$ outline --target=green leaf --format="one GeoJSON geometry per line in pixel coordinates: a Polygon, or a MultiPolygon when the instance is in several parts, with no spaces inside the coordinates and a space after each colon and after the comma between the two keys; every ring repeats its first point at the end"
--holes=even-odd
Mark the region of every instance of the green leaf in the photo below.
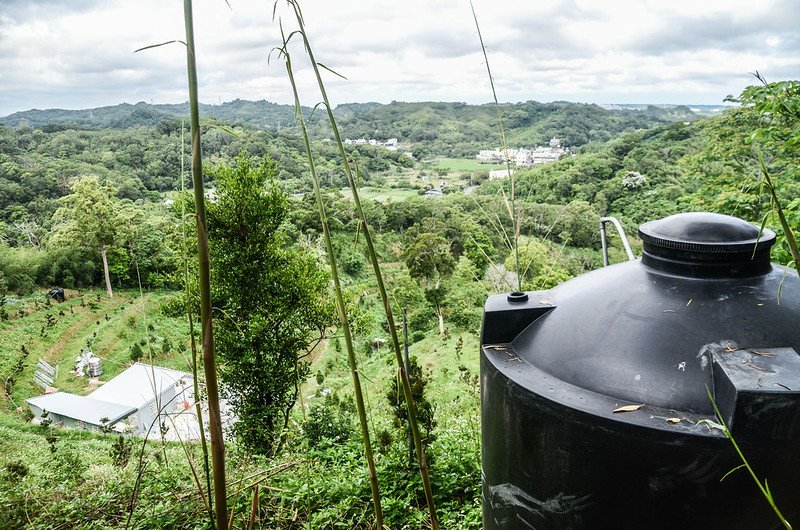
{"type": "Polygon", "coordinates": [[[739,470],[743,468],[746,468],[745,464],[741,464],[727,472],[720,480],[720,482],[724,481],[728,476],[739,470]]]}

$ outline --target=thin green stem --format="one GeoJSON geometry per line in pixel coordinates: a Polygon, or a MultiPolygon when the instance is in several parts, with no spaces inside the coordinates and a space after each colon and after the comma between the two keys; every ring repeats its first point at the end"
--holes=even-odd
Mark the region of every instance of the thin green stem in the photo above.
{"type": "Polygon", "coordinates": [[[297,118],[300,123],[318,209],[333,283],[337,310],[342,328],[351,372],[358,415],[368,468],[377,528],[383,529],[383,517],[377,473],[375,465],[362,389],[354,349],[350,325],[342,293],[326,211],[320,188],[305,122],[303,117],[289,53],[285,36],[282,30],[283,46],[281,52],[284,57],[287,72],[293,93],[297,118]]]}
{"type": "Polygon", "coordinates": [[[320,75],[319,64],[315,60],[311,46],[306,34],[303,19],[299,5],[296,0],[289,0],[289,4],[293,7],[307,53],[311,62],[323,100],[349,185],[352,193],[357,213],[362,224],[364,237],[373,267],[389,327],[398,366],[404,389],[409,415],[409,420],[416,449],[421,478],[423,483],[432,529],[438,530],[439,526],[424,449],[422,445],[410,383],[402,357],[391,308],[368,223],[361,204],[355,178],[351,169],[325,87],[320,75]]]}
{"type": "Polygon", "coordinates": [[[227,528],[228,516],[226,497],[224,442],[219,404],[219,394],[215,361],[210,289],[210,257],[208,243],[200,139],[198,89],[195,57],[196,53],[193,29],[192,0],[184,0],[184,10],[186,34],[188,83],[189,87],[192,158],[191,166],[193,181],[198,239],[199,282],[203,353],[203,362],[208,399],[214,491],[214,509],[217,530],[227,528]]]}
{"type": "Polygon", "coordinates": [[[517,276],[517,290],[522,292],[522,276],[519,265],[518,241],[520,229],[520,225],[516,210],[515,197],[515,178],[512,172],[508,152],[508,146],[504,123],[502,110],[499,104],[487,54],[476,12],[472,0],[470,0],[470,5],[475,23],[489,79],[497,114],[498,122],[502,140],[504,158],[506,164],[507,174],[510,181],[510,200],[509,215],[512,221],[513,237],[513,250],[515,258],[515,265],[517,276]]]}
{"type": "Polygon", "coordinates": [[[792,526],[784,517],[777,506],[766,482],[762,483],[749,463],[725,422],[723,417],[710,390],[707,387],[707,393],[714,409],[717,418],[723,428],[723,432],[732,444],[737,454],[759,489],[773,510],[780,521],[787,530],[792,530],[792,526]]]}
{"type": "MultiPolygon", "coordinates": [[[[790,248],[794,263],[796,264],[800,263],[800,250],[793,231],[789,224],[783,209],[769,171],[764,160],[761,152],[758,152],[758,158],[765,183],[769,191],[775,211],[777,214],[781,225],[790,248]]],[[[797,273],[800,274],[800,269],[797,273]]]]}

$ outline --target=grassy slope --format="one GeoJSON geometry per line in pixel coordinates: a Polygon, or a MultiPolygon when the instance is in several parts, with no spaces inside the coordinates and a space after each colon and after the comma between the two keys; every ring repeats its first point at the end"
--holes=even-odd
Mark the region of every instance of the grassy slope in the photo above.
{"type": "MultiPolygon", "coordinates": [[[[129,345],[136,341],[145,340],[143,363],[148,361],[147,337],[153,344],[153,363],[184,370],[189,370],[185,352],[188,327],[184,321],[159,314],[161,302],[172,293],[145,293],[143,299],[136,291],[119,291],[109,300],[102,291],[69,292],[65,303],[46,302],[44,291],[12,300],[9,307],[10,319],[0,323],[0,376],[4,382],[17,361],[23,344],[29,352],[23,372],[16,377],[11,399],[0,391],[0,481],[7,480],[7,464],[23,463],[27,468],[26,476],[16,481],[9,497],[0,486],[0,528],[99,528],[124,527],[132,488],[136,482],[135,465],[120,468],[113,465],[112,447],[117,438],[86,431],[56,428],[58,451],[51,452],[45,429],[25,422],[25,399],[40,394],[42,390],[32,382],[37,359],[42,358],[61,367],[55,384],[61,390],[82,394],[92,391],[87,378],[78,378],[69,373],[79,352],[92,340],[92,349],[103,361],[104,372],[100,381],[107,381],[131,364],[129,345]],[[169,337],[174,351],[162,354],[163,337],[169,337]],[[84,479],[77,484],[71,481],[75,473],[82,473],[84,479]],[[76,455],[83,464],[74,465],[67,455],[76,455]],[[53,315],[51,327],[47,323],[47,314],[53,315]]],[[[175,465],[171,495],[185,498],[193,495],[192,502],[164,503],[158,507],[162,513],[151,516],[163,522],[164,527],[176,527],[169,518],[180,517],[191,529],[197,521],[202,521],[202,505],[197,502],[183,450],[178,444],[168,444],[163,450],[153,449],[175,465]]],[[[142,491],[142,506],[155,507],[154,501],[163,493],[147,484],[142,491]]],[[[134,518],[133,527],[153,527],[139,509],[134,518]]],[[[131,460],[136,460],[141,444],[136,442],[131,460]]],[[[163,480],[164,472],[159,471],[159,480],[163,480]]],[[[193,452],[196,463],[198,447],[193,452]]]]}
{"type": "Polygon", "coordinates": [[[185,343],[188,337],[187,326],[183,321],[160,314],[160,303],[169,293],[146,293],[142,299],[137,291],[118,292],[110,299],[98,290],[80,294],[69,290],[67,301],[63,303],[47,302],[45,293],[39,292],[19,300],[9,308],[11,319],[0,323],[0,375],[7,378],[20,355],[23,344],[29,353],[23,372],[16,377],[12,394],[13,403],[3,394],[0,399],[5,408],[23,405],[25,399],[39,394],[42,390],[33,383],[36,361],[41,358],[60,369],[54,385],[62,391],[84,394],[92,390],[87,378],[78,378],[68,372],[74,368],[75,359],[89,343],[93,352],[102,359],[104,372],[100,380],[107,381],[131,365],[130,346],[135,342],[144,342],[142,362],[148,362],[151,344],[154,364],[185,370],[190,369],[185,343]],[[173,344],[172,350],[164,354],[161,347],[165,337],[173,344]]]}
{"type": "MultiPolygon", "coordinates": [[[[54,365],[59,364],[59,375],[55,384],[60,390],[82,394],[93,390],[87,378],[78,378],[68,372],[74,367],[74,360],[88,341],[92,341],[92,351],[103,360],[104,373],[100,381],[108,381],[131,364],[129,346],[137,341],[152,340],[154,364],[185,370],[189,370],[187,346],[188,332],[184,321],[162,315],[159,310],[160,304],[171,293],[146,293],[142,300],[136,292],[118,292],[111,300],[97,290],[80,295],[69,291],[67,303],[45,306],[43,292],[24,298],[13,309],[23,307],[27,314],[23,318],[15,315],[8,321],[0,322],[0,372],[5,378],[20,355],[20,347],[24,344],[29,352],[24,371],[15,380],[12,403],[2,394],[0,400],[6,410],[42,392],[32,381],[37,359],[42,358],[54,365]],[[161,345],[165,336],[173,343],[173,351],[163,354],[161,345]],[[47,327],[46,314],[52,314],[56,319],[53,327],[47,327]],[[146,332],[149,324],[154,331],[146,332]]],[[[432,329],[424,339],[410,345],[410,355],[418,357],[422,365],[431,372],[430,394],[441,410],[439,417],[444,421],[449,416],[444,412],[453,407],[460,409],[472,391],[459,377],[459,366],[464,365],[472,374],[478,371],[478,339],[476,334],[466,333],[443,338],[432,329]],[[459,336],[464,341],[460,357],[454,353],[459,336]]],[[[358,355],[371,403],[375,411],[388,412],[385,393],[388,382],[395,372],[394,355],[389,347],[385,346],[376,351],[368,351],[361,340],[358,355]]],[[[312,363],[311,376],[304,389],[306,407],[311,406],[317,398],[313,397],[319,386],[313,376],[320,370],[326,375],[322,386],[344,393],[350,392],[351,382],[345,355],[331,346],[333,339],[324,341],[312,363]]],[[[462,411],[477,416],[477,402],[472,402],[462,411]]],[[[148,347],[145,342],[142,362],[148,362],[148,347]]],[[[388,339],[388,333],[376,332],[375,337],[388,339]]]]}

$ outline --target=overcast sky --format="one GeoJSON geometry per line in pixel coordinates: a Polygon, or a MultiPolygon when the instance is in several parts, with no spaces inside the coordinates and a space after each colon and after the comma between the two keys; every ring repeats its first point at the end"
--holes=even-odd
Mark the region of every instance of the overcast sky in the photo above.
{"type": "MultiPolygon", "coordinates": [[[[719,104],[727,94],[737,94],[754,80],[748,73],[759,69],[769,80],[800,79],[800,2],[793,0],[572,0],[474,0],[500,101],[570,101],[604,103],[644,103],[719,104]]],[[[175,44],[134,54],[136,48],[184,37],[182,2],[173,0],[0,0],[0,116],[32,108],[87,108],[126,102],[178,103],[187,100],[184,46],[175,44]]],[[[347,77],[347,81],[328,75],[328,92],[333,102],[448,101],[487,103],[492,97],[468,0],[302,0],[308,34],[318,60],[347,77]]],[[[228,0],[195,0],[195,25],[201,101],[214,104],[238,98],[291,103],[291,94],[282,61],[267,57],[280,38],[271,0],[228,0]]],[[[319,99],[300,49],[294,49],[303,103],[313,105],[319,99]]],[[[281,0],[276,11],[287,29],[295,27],[290,13],[281,0]]]]}

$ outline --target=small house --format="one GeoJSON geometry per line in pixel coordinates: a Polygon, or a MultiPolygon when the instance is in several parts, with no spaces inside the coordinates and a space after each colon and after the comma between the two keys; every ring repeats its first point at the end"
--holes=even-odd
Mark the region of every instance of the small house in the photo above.
{"type": "Polygon", "coordinates": [[[98,400],[85,396],[81,396],[64,392],[54,392],[25,400],[35,417],[42,418],[47,411],[47,419],[51,420],[54,425],[62,425],[66,427],[99,430],[103,427],[110,427],[135,413],[136,409],[130,406],[98,400]]]}
{"type": "Polygon", "coordinates": [[[515,172],[514,170],[502,169],[494,170],[489,171],[489,180],[492,180],[500,178],[506,178],[514,174],[515,172]]]}
{"type": "Polygon", "coordinates": [[[118,404],[134,408],[136,412],[128,417],[128,422],[139,432],[146,433],[153,429],[158,430],[159,425],[169,412],[173,411],[189,399],[187,395],[193,389],[191,376],[184,372],[140,363],[136,363],[91,393],[87,397],[97,400],[118,404]]]}
{"type": "Polygon", "coordinates": [[[81,396],[64,392],[42,395],[26,400],[31,412],[40,419],[46,410],[49,418],[55,424],[60,424],[67,427],[97,429],[104,426],[113,427],[116,423],[120,429],[126,424],[141,434],[159,431],[160,423],[165,421],[167,414],[179,409],[183,410],[194,400],[191,374],[166,368],[136,363],[86,396],[81,396]]]}

